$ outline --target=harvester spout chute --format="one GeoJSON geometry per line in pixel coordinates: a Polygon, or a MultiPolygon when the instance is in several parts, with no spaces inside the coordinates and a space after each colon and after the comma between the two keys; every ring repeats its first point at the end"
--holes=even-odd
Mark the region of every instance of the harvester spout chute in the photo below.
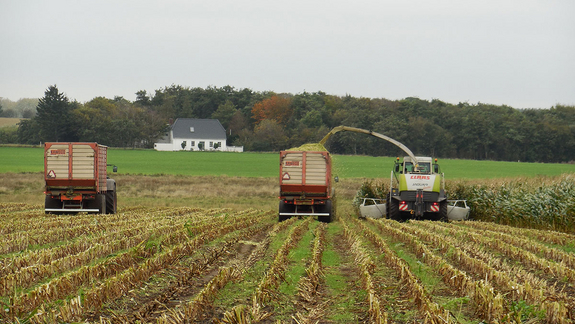
{"type": "Polygon", "coordinates": [[[353,132],[362,133],[374,136],[387,141],[397,146],[403,150],[406,154],[410,156],[410,157],[414,163],[417,163],[417,159],[410,149],[403,144],[398,141],[394,139],[376,132],[358,128],[345,126],[337,126],[332,129],[320,142],[324,146],[326,142],[331,136],[340,131],[349,131],[353,132]]]}

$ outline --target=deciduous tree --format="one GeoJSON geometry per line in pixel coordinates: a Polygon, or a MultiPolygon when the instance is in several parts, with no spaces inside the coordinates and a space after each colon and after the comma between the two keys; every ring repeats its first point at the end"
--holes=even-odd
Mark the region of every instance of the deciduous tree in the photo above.
{"type": "Polygon", "coordinates": [[[288,121],[290,116],[292,112],[291,105],[290,106],[291,100],[287,98],[276,95],[274,95],[268,99],[265,99],[255,104],[252,109],[252,115],[254,119],[258,123],[266,119],[273,120],[277,122],[277,124],[284,125],[288,121]]]}
{"type": "Polygon", "coordinates": [[[228,129],[230,123],[233,117],[237,110],[235,106],[232,102],[231,100],[225,100],[227,101],[223,104],[219,105],[217,110],[211,115],[211,118],[216,119],[218,119],[222,125],[225,129],[228,129]]]}

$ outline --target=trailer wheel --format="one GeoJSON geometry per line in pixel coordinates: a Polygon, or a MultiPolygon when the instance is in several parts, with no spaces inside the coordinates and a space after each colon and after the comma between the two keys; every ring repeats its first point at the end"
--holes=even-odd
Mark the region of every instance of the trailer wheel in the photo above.
{"type": "Polygon", "coordinates": [[[106,194],[106,214],[115,214],[117,211],[117,200],[116,183],[114,179],[107,179],[107,190],[105,196],[106,194]]]}
{"type": "Polygon", "coordinates": [[[333,208],[332,201],[330,200],[326,200],[325,204],[322,209],[322,212],[326,213],[330,213],[329,214],[328,216],[318,216],[318,221],[326,223],[330,223],[332,221],[333,213],[333,208]]]}
{"type": "Polygon", "coordinates": [[[110,190],[106,192],[106,214],[116,214],[117,210],[117,195],[116,190],[110,190]]]}
{"type": "Polygon", "coordinates": [[[99,211],[94,213],[103,214],[107,213],[106,212],[106,194],[97,194],[95,198],[94,203],[95,209],[98,209],[99,211]]]}
{"type": "Polygon", "coordinates": [[[281,200],[279,203],[279,210],[278,217],[278,221],[281,222],[290,218],[291,218],[291,216],[285,215],[281,215],[281,213],[287,213],[291,212],[291,206],[283,202],[285,201],[281,200]]]}
{"type": "MultiPolygon", "coordinates": [[[[62,202],[58,199],[53,199],[51,196],[47,195],[46,194],[45,201],[45,209],[62,209],[63,207],[62,202]]],[[[45,211],[46,214],[52,213],[56,214],[60,214],[62,213],[56,212],[51,212],[45,211]]]]}

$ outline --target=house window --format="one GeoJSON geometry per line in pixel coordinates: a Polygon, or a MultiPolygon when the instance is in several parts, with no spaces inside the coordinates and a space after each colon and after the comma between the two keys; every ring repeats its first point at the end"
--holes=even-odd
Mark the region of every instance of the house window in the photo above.
{"type": "Polygon", "coordinates": [[[210,148],[213,148],[213,141],[210,141],[209,146],[210,144],[210,148]]]}
{"type": "Polygon", "coordinates": [[[194,127],[190,127],[190,132],[193,133],[194,131],[194,127]]]}
{"type": "Polygon", "coordinates": [[[191,146],[194,147],[195,145],[195,141],[191,141],[191,146]]]}

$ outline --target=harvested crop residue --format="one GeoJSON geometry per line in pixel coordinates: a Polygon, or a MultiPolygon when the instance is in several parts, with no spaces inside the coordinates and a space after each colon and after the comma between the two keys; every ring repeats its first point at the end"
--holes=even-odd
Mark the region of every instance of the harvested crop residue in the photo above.
{"type": "Polygon", "coordinates": [[[322,144],[318,143],[308,143],[301,145],[301,146],[289,149],[289,151],[321,151],[326,152],[328,151],[322,144]]]}

